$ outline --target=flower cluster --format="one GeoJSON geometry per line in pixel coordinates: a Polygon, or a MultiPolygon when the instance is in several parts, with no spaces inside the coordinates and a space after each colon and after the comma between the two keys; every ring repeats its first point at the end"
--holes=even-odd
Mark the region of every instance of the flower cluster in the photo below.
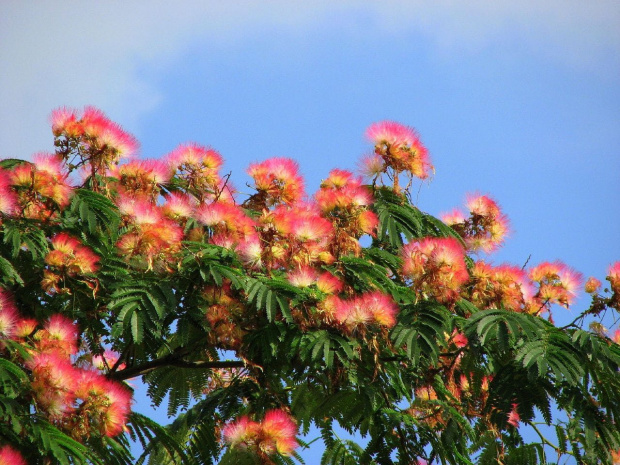
{"type": "Polygon", "coordinates": [[[495,267],[483,261],[477,261],[471,271],[471,279],[465,291],[465,296],[480,309],[505,309],[520,312],[533,305],[534,287],[526,272],[517,267],[509,265],[502,265],[495,267]]]}
{"type": "MultiPolygon", "coordinates": [[[[77,239],[62,231],[51,238],[51,242],[52,250],[45,256],[45,263],[50,267],[43,272],[42,288],[49,294],[60,293],[71,294],[71,289],[63,285],[65,279],[77,277],[95,273],[98,269],[99,258],[89,247],[85,246],[77,239]]],[[[94,278],[88,278],[92,281],[89,287],[93,288],[97,286],[92,282],[97,280],[94,278]]]]}
{"type": "Polygon", "coordinates": [[[156,201],[160,194],[161,186],[168,182],[172,174],[169,168],[165,162],[160,160],[132,160],[122,165],[113,165],[108,171],[108,176],[117,179],[117,191],[122,195],[133,197],[138,197],[147,198],[152,201],[156,201]]]}
{"type": "Polygon", "coordinates": [[[61,108],[53,111],[51,117],[52,131],[55,137],[55,145],[57,149],[57,153],[73,167],[90,165],[91,171],[89,175],[93,176],[93,187],[97,184],[96,175],[103,176],[107,168],[116,163],[121,159],[132,155],[138,150],[138,143],[134,137],[108,118],[102,111],[93,107],[86,107],[81,113],[75,109],[61,108]]]}
{"type": "Polygon", "coordinates": [[[319,191],[315,194],[315,198],[322,215],[329,219],[334,227],[334,245],[336,254],[351,252],[358,254],[360,248],[358,240],[363,234],[374,235],[379,222],[376,214],[369,209],[373,201],[371,193],[362,183],[362,179],[354,176],[350,171],[336,169],[331,171],[326,179],[322,181],[319,191]]]}
{"type": "Polygon", "coordinates": [[[61,159],[51,154],[40,153],[33,156],[33,163],[24,162],[15,166],[8,173],[8,180],[6,172],[0,172],[0,191],[8,197],[3,201],[5,205],[3,212],[9,214],[22,216],[24,218],[42,221],[49,221],[56,218],[58,211],[68,205],[72,194],[72,189],[67,180],[68,172],[64,169],[61,159]]]}
{"type": "Polygon", "coordinates": [[[171,269],[176,259],[176,255],[180,248],[182,239],[184,235],[183,229],[179,223],[166,217],[161,206],[152,203],[148,198],[136,197],[118,196],[117,203],[128,231],[122,236],[116,244],[120,255],[127,261],[137,268],[144,268],[148,270],[167,271],[171,269]]]}
{"type": "Polygon", "coordinates": [[[612,264],[609,268],[607,278],[610,284],[612,295],[610,299],[610,306],[620,311],[620,261],[619,261],[612,264]]]}
{"type": "Polygon", "coordinates": [[[7,445],[0,447],[0,465],[27,465],[24,459],[20,453],[11,447],[7,445]]]}
{"type": "Polygon", "coordinates": [[[493,251],[502,245],[509,230],[508,219],[501,211],[497,203],[486,195],[470,195],[467,200],[466,205],[469,211],[469,217],[466,217],[461,211],[457,209],[450,213],[441,215],[442,220],[460,234],[467,246],[468,250],[475,252],[481,250],[488,253],[493,251]]]}
{"type": "Polygon", "coordinates": [[[399,192],[399,175],[403,173],[410,177],[409,184],[414,176],[421,179],[428,178],[433,169],[428,153],[415,130],[399,123],[388,121],[382,121],[371,125],[366,132],[367,138],[375,144],[374,153],[363,160],[363,171],[376,182],[385,173],[393,180],[395,192],[399,192]]]}
{"type": "Polygon", "coordinates": [[[420,296],[425,298],[432,297],[443,303],[451,303],[457,300],[461,287],[468,281],[469,277],[465,262],[465,256],[463,248],[459,241],[454,238],[436,238],[428,237],[408,244],[403,247],[401,254],[403,261],[402,270],[403,276],[410,279],[412,287],[420,296]]]}
{"type": "Polygon", "coordinates": [[[74,323],[66,317],[59,314],[52,315],[41,327],[36,320],[20,317],[9,294],[0,287],[0,336],[22,343],[29,348],[30,357],[21,361],[31,374],[31,390],[39,411],[45,414],[49,419],[76,439],[85,439],[96,433],[112,437],[122,432],[130,412],[131,394],[123,385],[108,379],[93,366],[84,368],[77,365],[72,359],[78,352],[78,329],[74,323]]]}
{"type": "Polygon", "coordinates": [[[209,341],[215,346],[221,347],[228,350],[238,350],[241,345],[243,337],[246,333],[241,327],[240,320],[244,310],[244,306],[239,299],[235,297],[231,288],[230,282],[226,281],[220,286],[208,286],[203,289],[202,296],[205,302],[205,316],[211,330],[208,335],[209,341]]]}
{"type": "Polygon", "coordinates": [[[298,443],[295,437],[297,433],[297,427],[294,421],[287,413],[282,410],[270,410],[265,415],[264,419],[260,422],[253,421],[247,416],[243,416],[235,421],[228,424],[223,428],[223,432],[224,440],[233,447],[241,447],[251,449],[262,455],[267,456],[277,453],[283,455],[291,455],[298,443]]]}
{"type": "Polygon", "coordinates": [[[327,314],[344,327],[348,333],[363,332],[370,326],[376,326],[390,328],[395,325],[398,308],[395,302],[390,296],[378,291],[374,291],[362,294],[352,299],[342,299],[336,296],[329,297],[325,302],[325,307],[327,314]]]}
{"type": "Polygon", "coordinates": [[[187,143],[179,146],[165,157],[171,173],[175,174],[182,186],[202,201],[219,199],[230,202],[232,198],[232,190],[229,185],[225,184],[219,173],[219,171],[223,164],[223,159],[217,151],[194,143],[187,143]]]}
{"type": "Polygon", "coordinates": [[[258,192],[254,200],[261,203],[265,207],[280,203],[288,204],[292,204],[303,198],[304,194],[304,184],[303,179],[298,173],[298,166],[296,162],[287,158],[272,158],[260,163],[251,164],[248,169],[248,174],[254,179],[255,187],[258,192]]]}
{"type": "Polygon", "coordinates": [[[576,294],[582,283],[582,278],[581,274],[573,270],[562,262],[556,261],[554,262],[544,262],[537,266],[529,270],[529,277],[536,284],[538,288],[530,306],[527,310],[530,313],[539,314],[543,309],[548,309],[550,305],[555,303],[568,308],[575,298],[576,294]]]}

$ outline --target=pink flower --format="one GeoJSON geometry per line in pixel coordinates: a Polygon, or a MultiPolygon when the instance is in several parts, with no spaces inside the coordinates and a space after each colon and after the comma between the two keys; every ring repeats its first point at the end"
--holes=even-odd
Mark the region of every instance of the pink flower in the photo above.
{"type": "Polygon", "coordinates": [[[568,308],[575,298],[578,290],[581,286],[582,280],[582,275],[558,260],[554,262],[544,262],[528,271],[531,279],[539,285],[538,296],[544,303],[557,303],[568,308]]]}
{"type": "Polygon", "coordinates": [[[464,250],[458,240],[454,238],[439,238],[427,237],[408,244],[403,247],[401,254],[403,261],[402,271],[404,275],[412,280],[412,287],[418,294],[434,296],[439,302],[451,302],[457,299],[461,286],[467,282],[470,277],[466,267],[464,250]]]}
{"type": "Polygon", "coordinates": [[[315,283],[318,277],[316,270],[310,267],[306,266],[302,266],[295,270],[289,272],[287,276],[288,281],[294,286],[302,288],[310,286],[315,283]]]}
{"type": "Polygon", "coordinates": [[[0,465],[26,465],[25,461],[21,454],[6,444],[5,446],[0,447],[0,465]]]}
{"type": "Polygon", "coordinates": [[[222,431],[224,439],[229,444],[234,447],[240,445],[247,445],[255,439],[261,426],[258,423],[250,420],[249,416],[243,416],[238,419],[225,425],[222,431]]]}
{"type": "Polygon", "coordinates": [[[61,314],[56,314],[51,316],[44,326],[43,330],[39,331],[35,334],[37,348],[42,351],[51,354],[55,354],[60,357],[68,359],[72,355],[77,354],[78,346],[77,342],[78,336],[78,331],[76,326],[71,320],[61,314]]]}
{"type": "Polygon", "coordinates": [[[297,426],[291,417],[282,410],[272,410],[267,412],[264,419],[261,423],[261,434],[263,441],[269,442],[273,442],[278,453],[289,456],[298,445],[298,443],[295,437],[297,432],[297,426]]]}
{"type": "Polygon", "coordinates": [[[304,195],[304,184],[303,179],[298,173],[298,166],[296,162],[287,158],[272,158],[260,163],[255,163],[250,165],[247,171],[250,176],[254,179],[256,189],[261,192],[267,195],[267,204],[270,205],[281,203],[291,204],[301,199],[304,195]]]}
{"type": "Polygon", "coordinates": [[[14,333],[18,319],[17,309],[9,293],[0,287],[0,337],[11,337],[14,333]]]}
{"type": "Polygon", "coordinates": [[[597,279],[593,277],[589,277],[584,286],[584,290],[589,294],[593,294],[597,293],[601,286],[601,282],[597,279]]]}
{"type": "Polygon", "coordinates": [[[11,188],[11,174],[5,170],[0,169],[0,212],[7,215],[11,215],[15,213],[17,205],[18,198],[11,188]]]}
{"type": "Polygon", "coordinates": [[[609,267],[608,272],[607,279],[610,283],[612,290],[612,292],[616,293],[620,293],[620,261],[614,263],[609,267]]]}
{"type": "Polygon", "coordinates": [[[507,423],[515,427],[518,427],[520,421],[520,417],[517,411],[517,406],[519,406],[515,403],[513,403],[511,412],[509,414],[507,423]]]}
{"type": "MultiPolygon", "coordinates": [[[[386,168],[392,168],[396,173],[409,172],[411,176],[426,180],[433,169],[428,153],[415,130],[399,123],[388,121],[382,121],[371,125],[366,131],[366,135],[375,145],[375,154],[382,158],[386,168]]],[[[370,158],[366,163],[368,172],[378,170],[380,166],[379,160],[370,158]]]]}
{"type": "Polygon", "coordinates": [[[335,305],[334,316],[336,320],[344,325],[351,331],[360,328],[373,324],[390,328],[394,326],[396,322],[396,315],[398,311],[398,307],[391,297],[378,291],[363,294],[351,300],[342,300],[334,297],[333,304],[335,305]]]}

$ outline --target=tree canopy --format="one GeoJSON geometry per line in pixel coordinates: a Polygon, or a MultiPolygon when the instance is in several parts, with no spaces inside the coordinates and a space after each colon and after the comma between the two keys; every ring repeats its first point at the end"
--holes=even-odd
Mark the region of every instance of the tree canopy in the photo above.
{"type": "Polygon", "coordinates": [[[503,244],[510,223],[494,199],[480,194],[467,196],[465,211],[455,210],[439,219],[418,209],[410,199],[411,185],[435,172],[429,155],[415,130],[389,120],[370,125],[366,134],[372,150],[360,163],[364,177],[337,168],[328,173],[317,192],[308,196],[297,164],[288,158],[274,158],[249,165],[252,193],[243,197],[222,170],[223,158],[214,149],[187,142],[161,159],[138,159],[136,140],[95,107],[79,111],[61,108],[51,114],[55,153],[38,153],[30,160],[0,160],[0,464],[289,464],[303,462],[299,452],[312,430],[323,444],[322,464],[618,464],[620,445],[620,333],[607,335],[600,319],[620,311],[620,262],[610,264],[604,286],[595,278],[586,279],[561,261],[530,265],[493,264],[485,257],[503,244]],[[137,377],[144,383],[153,406],[166,405],[173,422],[164,426],[132,410],[132,381],[137,377]],[[552,312],[570,305],[581,288],[591,295],[591,304],[562,328],[553,323],[552,312]],[[130,452],[131,441],[141,443],[143,454],[135,459],[130,452]],[[343,430],[363,439],[362,443],[340,437],[343,430]]]}

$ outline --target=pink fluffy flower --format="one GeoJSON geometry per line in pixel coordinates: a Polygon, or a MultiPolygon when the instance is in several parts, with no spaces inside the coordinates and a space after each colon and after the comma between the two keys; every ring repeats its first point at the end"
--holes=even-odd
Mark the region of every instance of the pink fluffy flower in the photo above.
{"type": "Polygon", "coordinates": [[[412,287],[417,293],[434,297],[439,301],[447,303],[455,301],[458,297],[461,286],[468,281],[469,276],[465,262],[464,250],[458,240],[454,238],[438,238],[428,237],[405,245],[400,253],[403,259],[402,271],[404,275],[412,280],[412,287]]]}
{"type": "Polygon", "coordinates": [[[0,213],[8,215],[14,214],[16,210],[18,197],[11,189],[11,177],[10,173],[5,170],[0,169],[0,213]]]}
{"type": "Polygon", "coordinates": [[[195,198],[188,194],[176,193],[178,192],[173,192],[164,196],[165,202],[161,209],[162,213],[166,216],[175,220],[188,218],[191,217],[197,205],[197,202],[195,198]]]}
{"type": "Polygon", "coordinates": [[[289,272],[287,276],[288,281],[294,286],[301,288],[308,287],[315,283],[318,277],[318,274],[315,269],[307,266],[303,266],[289,272]]]}
{"type": "Polygon", "coordinates": [[[62,231],[51,238],[51,243],[53,250],[46,255],[45,260],[48,265],[53,266],[66,272],[71,276],[79,274],[95,273],[98,269],[98,263],[100,259],[90,248],[84,245],[77,239],[62,231]]]}
{"type": "Polygon", "coordinates": [[[317,284],[317,288],[321,291],[327,294],[336,294],[342,290],[344,286],[342,281],[335,276],[328,272],[324,272],[318,277],[317,284]]]}
{"type": "Polygon", "coordinates": [[[572,303],[576,296],[577,291],[580,289],[582,281],[582,275],[569,267],[565,264],[559,261],[553,262],[544,262],[528,271],[531,280],[538,284],[538,290],[537,297],[545,304],[557,303],[567,308],[572,303]]]}
{"type": "MultiPolygon", "coordinates": [[[[130,391],[122,384],[108,379],[104,376],[96,372],[81,369],[77,377],[74,393],[78,401],[86,411],[89,422],[84,428],[91,429],[95,428],[102,434],[112,437],[122,432],[131,409],[131,401],[132,397],[130,391]]],[[[75,422],[80,423],[79,417],[75,422]]]]}
{"type": "MultiPolygon", "coordinates": [[[[110,369],[115,366],[118,361],[119,357],[118,353],[111,350],[105,350],[104,354],[100,355],[94,355],[92,358],[92,362],[93,366],[100,370],[106,370],[110,369]]],[[[124,363],[119,364],[118,369],[121,370],[125,367],[124,363]]]]}
{"type": "Polygon", "coordinates": [[[14,333],[18,319],[17,309],[10,295],[7,291],[0,287],[0,337],[11,337],[14,333]]]}
{"type": "Polygon", "coordinates": [[[515,403],[513,403],[511,412],[509,413],[508,420],[508,424],[509,424],[515,427],[515,428],[518,427],[520,420],[521,420],[517,410],[517,406],[519,406],[515,403]]]}
{"type": "Polygon", "coordinates": [[[77,326],[68,318],[60,314],[56,314],[51,316],[44,326],[43,331],[39,331],[36,335],[37,339],[37,347],[41,350],[48,353],[54,353],[66,358],[77,353],[78,345],[78,333],[77,326]]]}
{"type": "Polygon", "coordinates": [[[7,445],[0,447],[0,465],[26,465],[26,462],[23,457],[19,452],[7,445]]]}
{"type": "Polygon", "coordinates": [[[31,369],[33,380],[31,386],[38,404],[53,418],[61,418],[71,413],[74,407],[76,384],[80,374],[67,358],[55,352],[46,352],[34,355],[27,363],[27,367],[31,369]]]}
{"type": "MultiPolygon", "coordinates": [[[[412,176],[422,179],[427,179],[433,169],[426,147],[422,144],[416,131],[399,123],[390,121],[382,121],[371,125],[366,132],[366,137],[375,144],[375,154],[382,158],[386,168],[392,168],[396,174],[407,171],[412,176]]],[[[373,165],[378,166],[378,162],[368,162],[367,166],[373,165]]]]}
{"type": "Polygon", "coordinates": [[[396,322],[397,306],[391,297],[378,291],[363,294],[353,299],[345,300],[334,298],[333,302],[335,306],[334,316],[336,320],[352,331],[356,329],[362,329],[369,325],[375,325],[384,326],[389,328],[394,326],[396,322]]]}
{"type": "Polygon", "coordinates": [[[94,139],[99,146],[111,149],[115,152],[115,161],[132,155],[138,150],[138,142],[132,135],[124,131],[120,125],[108,119],[106,115],[100,110],[91,106],[87,106],[84,110],[82,115],[81,122],[85,135],[89,136],[94,139]]]}
{"type": "Polygon", "coordinates": [[[620,293],[620,261],[614,263],[609,267],[608,272],[607,279],[610,283],[613,292],[620,293]]]}
{"type": "Polygon", "coordinates": [[[247,171],[250,176],[254,179],[256,190],[266,196],[267,205],[271,205],[279,203],[291,204],[301,199],[304,195],[304,183],[303,179],[298,172],[299,168],[296,162],[287,158],[275,158],[271,158],[260,163],[254,163],[250,165],[247,171]]]}
{"type": "Polygon", "coordinates": [[[261,434],[263,442],[273,443],[277,452],[283,455],[291,455],[293,451],[298,445],[296,438],[297,426],[291,417],[287,413],[282,410],[269,410],[261,423],[261,434]]]}
{"type": "Polygon", "coordinates": [[[584,286],[585,293],[586,292],[590,294],[594,294],[597,293],[601,286],[601,281],[593,277],[589,277],[584,286]]]}
{"type": "Polygon", "coordinates": [[[71,137],[76,137],[82,134],[83,130],[78,122],[78,112],[74,109],[62,107],[52,111],[50,119],[52,131],[55,136],[59,136],[64,133],[71,137]]]}
{"type": "Polygon", "coordinates": [[[248,416],[242,416],[236,420],[225,425],[222,431],[224,439],[227,443],[234,447],[239,445],[248,447],[249,443],[254,441],[261,426],[257,422],[251,421],[248,416]]]}

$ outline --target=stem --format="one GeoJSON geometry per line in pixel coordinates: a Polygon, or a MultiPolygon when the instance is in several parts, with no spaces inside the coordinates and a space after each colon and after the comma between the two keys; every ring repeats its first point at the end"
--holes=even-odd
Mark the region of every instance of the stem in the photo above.
{"type": "Polygon", "coordinates": [[[240,360],[214,361],[190,361],[184,360],[176,354],[171,354],[164,357],[157,359],[135,366],[129,367],[120,371],[113,372],[108,375],[111,378],[117,380],[124,380],[143,375],[155,369],[168,366],[197,369],[229,368],[244,367],[245,363],[240,360]]]}
{"type": "MultiPolygon", "coordinates": [[[[547,445],[553,448],[556,453],[558,453],[558,457],[562,454],[560,448],[549,441],[542,433],[537,427],[534,423],[530,422],[528,424],[532,427],[539,436],[543,444],[547,445]]],[[[564,453],[571,455],[575,455],[571,452],[567,451],[564,453]]]]}

